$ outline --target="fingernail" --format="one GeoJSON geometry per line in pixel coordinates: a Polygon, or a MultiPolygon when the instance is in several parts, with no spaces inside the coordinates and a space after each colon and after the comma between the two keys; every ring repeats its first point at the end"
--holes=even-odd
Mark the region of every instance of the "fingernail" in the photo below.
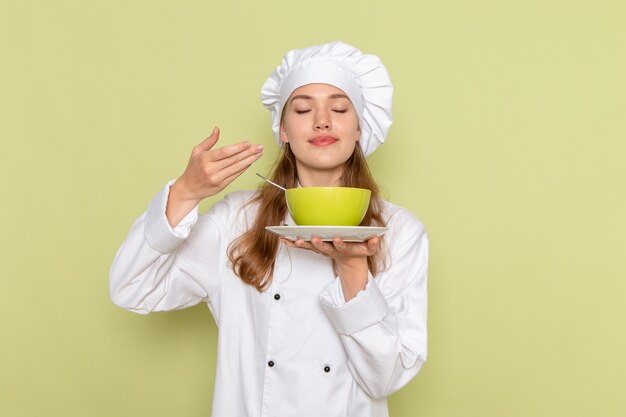
{"type": "Polygon", "coordinates": [[[262,145],[257,145],[256,149],[257,149],[258,152],[261,152],[264,148],[264,146],[262,145]]]}

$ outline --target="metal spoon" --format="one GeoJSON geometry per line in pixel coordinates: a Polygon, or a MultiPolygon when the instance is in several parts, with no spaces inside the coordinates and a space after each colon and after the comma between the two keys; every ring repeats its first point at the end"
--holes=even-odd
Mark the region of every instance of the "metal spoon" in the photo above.
{"type": "Polygon", "coordinates": [[[267,182],[283,190],[284,192],[287,189],[275,183],[258,173],[255,174],[267,182]]]}

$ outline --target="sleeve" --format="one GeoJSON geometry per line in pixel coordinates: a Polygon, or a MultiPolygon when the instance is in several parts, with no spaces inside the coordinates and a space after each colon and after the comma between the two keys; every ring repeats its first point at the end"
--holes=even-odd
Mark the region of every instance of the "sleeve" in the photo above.
{"type": "Polygon", "coordinates": [[[376,278],[369,276],[367,286],[348,302],[343,299],[340,280],[336,279],[321,293],[320,300],[324,311],[338,333],[349,358],[348,367],[359,385],[373,398],[378,399],[386,397],[403,387],[419,372],[427,357],[427,279],[429,248],[428,237],[421,223],[415,221],[404,223],[396,245],[389,248],[391,264],[387,270],[378,274],[376,278]]]}
{"type": "Polygon", "coordinates": [[[177,310],[192,306],[202,301],[209,302],[215,296],[219,283],[220,272],[222,267],[221,254],[225,253],[222,230],[212,216],[204,215],[199,218],[197,205],[174,229],[169,225],[165,212],[170,187],[174,181],[170,181],[149,204],[146,212],[134,222],[125,240],[117,252],[111,267],[109,281],[111,298],[114,304],[130,311],[141,314],[160,311],[177,310]]]}

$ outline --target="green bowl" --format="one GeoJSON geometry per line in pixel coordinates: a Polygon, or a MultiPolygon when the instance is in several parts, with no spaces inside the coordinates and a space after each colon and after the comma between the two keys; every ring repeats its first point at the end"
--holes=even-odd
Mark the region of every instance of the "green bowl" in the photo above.
{"type": "Polygon", "coordinates": [[[369,206],[371,191],[366,189],[345,187],[302,187],[286,189],[286,198],[289,211],[296,224],[302,226],[359,226],[369,206]]]}

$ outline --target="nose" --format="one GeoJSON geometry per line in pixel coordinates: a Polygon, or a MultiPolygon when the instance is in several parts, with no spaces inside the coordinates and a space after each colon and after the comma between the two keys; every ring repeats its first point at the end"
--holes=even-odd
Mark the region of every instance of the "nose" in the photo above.
{"type": "Polygon", "coordinates": [[[315,130],[326,130],[330,129],[331,125],[330,118],[327,112],[323,111],[319,111],[316,113],[316,117],[314,122],[314,126],[315,130]]]}

